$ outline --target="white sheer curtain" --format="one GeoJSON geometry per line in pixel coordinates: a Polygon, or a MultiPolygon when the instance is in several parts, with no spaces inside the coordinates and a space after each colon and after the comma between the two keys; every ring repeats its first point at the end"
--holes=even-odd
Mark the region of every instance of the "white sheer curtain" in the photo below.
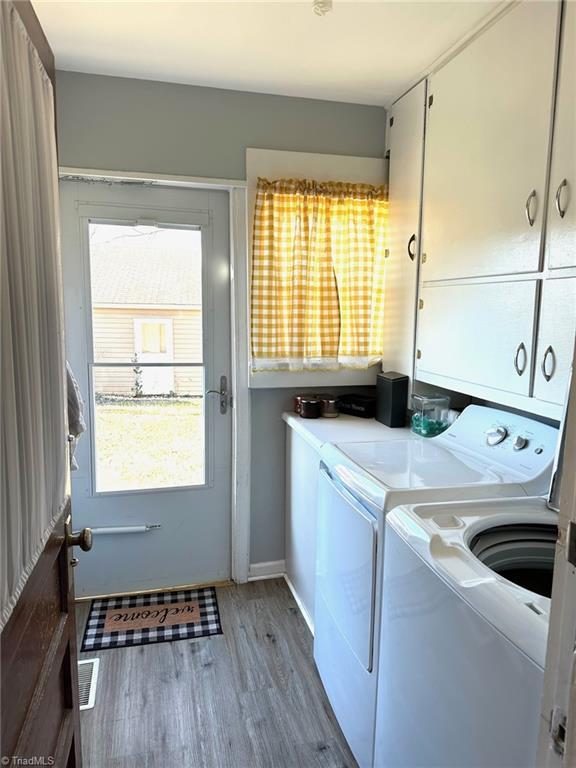
{"type": "Polygon", "coordinates": [[[12,3],[0,2],[0,318],[1,322],[0,351],[0,445],[1,454],[0,537],[1,609],[0,628],[4,626],[43,548],[64,505],[67,479],[66,456],[65,374],[62,297],[58,238],[57,173],[52,85],[12,3]]]}

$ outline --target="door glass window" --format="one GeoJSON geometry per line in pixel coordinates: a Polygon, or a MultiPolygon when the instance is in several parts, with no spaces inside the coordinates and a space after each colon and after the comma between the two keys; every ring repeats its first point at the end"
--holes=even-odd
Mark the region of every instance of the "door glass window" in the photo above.
{"type": "Polygon", "coordinates": [[[92,307],[92,372],[96,492],[104,492],[204,485],[206,478],[204,387],[201,230],[197,228],[163,227],[92,221],[89,225],[90,274],[92,307]]]}

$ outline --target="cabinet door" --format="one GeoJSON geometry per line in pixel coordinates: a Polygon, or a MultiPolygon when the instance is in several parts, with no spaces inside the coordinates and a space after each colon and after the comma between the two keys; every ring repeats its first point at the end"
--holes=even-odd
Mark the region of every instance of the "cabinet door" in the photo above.
{"type": "Polygon", "coordinates": [[[576,277],[571,278],[551,279],[544,282],[541,301],[534,389],[534,397],[546,401],[562,405],[565,401],[574,348],[576,325],[576,277]]]}
{"type": "Polygon", "coordinates": [[[576,90],[576,3],[566,1],[564,8],[559,75],[554,132],[547,230],[547,243],[548,265],[553,268],[576,266],[576,109],[574,101],[576,90]]]}
{"type": "Polygon", "coordinates": [[[478,276],[514,274],[538,270],[550,125],[559,5],[555,2],[522,2],[498,21],[432,77],[428,90],[434,102],[428,107],[424,192],[423,241],[422,276],[425,281],[478,276]]]}
{"type": "MultiPolygon", "coordinates": [[[[454,284],[438,286],[426,286],[421,290],[422,304],[418,325],[418,344],[417,377],[425,381],[428,373],[522,395],[529,395],[534,318],[536,306],[537,280],[511,282],[454,284]]],[[[466,392],[465,386],[458,389],[466,392]]]]}
{"type": "Polygon", "coordinates": [[[393,106],[390,113],[389,134],[390,138],[389,207],[389,249],[386,261],[385,312],[385,332],[383,356],[383,370],[392,370],[412,377],[413,373],[418,264],[419,228],[423,155],[426,83],[422,82],[416,86],[393,106]]]}

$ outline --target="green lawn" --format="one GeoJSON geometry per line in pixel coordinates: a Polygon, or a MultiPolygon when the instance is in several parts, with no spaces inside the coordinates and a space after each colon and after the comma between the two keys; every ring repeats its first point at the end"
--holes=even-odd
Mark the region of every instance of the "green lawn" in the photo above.
{"type": "Polygon", "coordinates": [[[172,398],[132,398],[124,400],[96,402],[96,482],[98,491],[127,490],[204,484],[204,423],[202,399],[172,398]]]}

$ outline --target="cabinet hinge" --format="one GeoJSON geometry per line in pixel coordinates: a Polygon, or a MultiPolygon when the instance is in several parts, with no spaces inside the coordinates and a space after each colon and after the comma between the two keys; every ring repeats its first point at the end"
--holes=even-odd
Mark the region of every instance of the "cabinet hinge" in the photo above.
{"type": "Polygon", "coordinates": [[[385,160],[390,160],[390,150],[387,150],[385,154],[385,160]]]}
{"type": "Polygon", "coordinates": [[[434,98],[433,94],[431,94],[428,99],[428,107],[430,108],[432,106],[434,98]]]}
{"type": "Polygon", "coordinates": [[[563,756],[565,750],[566,730],[567,718],[565,713],[559,708],[554,708],[551,713],[550,728],[550,735],[554,750],[558,755],[563,756]]]}
{"type": "Polygon", "coordinates": [[[572,520],[573,521],[569,521],[567,529],[567,537],[566,558],[569,563],[574,567],[576,567],[576,522],[572,520]]]}
{"type": "Polygon", "coordinates": [[[387,258],[389,257],[390,253],[389,249],[387,247],[384,252],[384,257],[387,258]]]}
{"type": "Polygon", "coordinates": [[[392,127],[394,123],[394,117],[392,116],[389,121],[389,126],[392,127]]]}
{"type": "Polygon", "coordinates": [[[418,349],[416,352],[416,357],[417,359],[421,359],[422,355],[421,350],[418,349]]]}
{"type": "Polygon", "coordinates": [[[424,305],[424,303],[423,299],[419,299],[418,306],[420,310],[423,309],[424,305]]]}
{"type": "Polygon", "coordinates": [[[422,253],[421,260],[422,263],[426,263],[427,259],[427,255],[426,253],[422,253]]]}

